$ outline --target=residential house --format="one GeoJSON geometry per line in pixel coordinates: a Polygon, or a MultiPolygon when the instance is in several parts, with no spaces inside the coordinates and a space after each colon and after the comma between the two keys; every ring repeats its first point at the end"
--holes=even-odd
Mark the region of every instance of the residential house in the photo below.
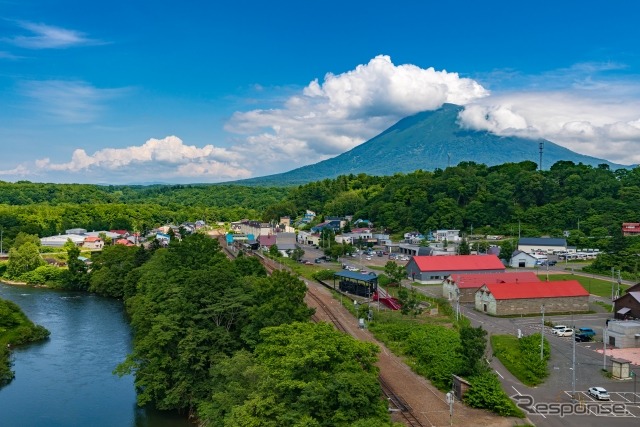
{"type": "Polygon", "coordinates": [[[460,230],[436,230],[434,235],[435,241],[440,242],[444,242],[444,241],[457,243],[461,241],[460,234],[460,230]]]}
{"type": "Polygon", "coordinates": [[[117,239],[115,242],[116,245],[131,246],[135,246],[135,243],[131,242],[128,238],[120,238],[122,239],[117,239]]]}
{"type": "Polygon", "coordinates": [[[623,223],[622,226],[622,232],[624,236],[636,236],[640,235],[640,223],[623,223]]]}
{"type": "Polygon", "coordinates": [[[632,286],[626,290],[624,295],[621,296],[614,301],[615,318],[623,320],[628,319],[640,319],[640,283],[632,286]]]}
{"type": "Polygon", "coordinates": [[[415,232],[410,232],[404,233],[404,238],[403,243],[406,243],[415,245],[419,245],[425,238],[425,236],[418,232],[414,231],[415,232]]]}
{"type": "Polygon", "coordinates": [[[88,236],[84,238],[83,244],[82,246],[87,249],[95,250],[99,250],[103,249],[104,245],[104,242],[100,237],[88,236]]]}
{"type": "Polygon", "coordinates": [[[453,274],[461,274],[502,273],[505,271],[505,267],[496,255],[456,255],[454,256],[413,256],[406,265],[406,269],[408,277],[421,283],[427,283],[440,284],[447,277],[453,274]]]}
{"type": "Polygon", "coordinates": [[[242,233],[248,235],[253,235],[257,239],[258,236],[262,236],[266,235],[275,234],[275,229],[268,223],[264,223],[257,221],[244,220],[232,223],[232,230],[235,232],[242,233]]]}
{"type": "Polygon", "coordinates": [[[387,245],[392,243],[391,239],[389,234],[385,233],[373,233],[372,237],[376,240],[376,244],[379,245],[387,245]]]}
{"type": "Polygon", "coordinates": [[[110,230],[110,232],[116,234],[118,238],[126,238],[131,234],[126,230],[123,229],[119,230],[110,230]]]}
{"type": "Polygon", "coordinates": [[[567,243],[565,238],[549,238],[545,237],[543,238],[520,238],[518,242],[518,250],[528,253],[550,254],[563,252],[567,252],[567,243]]]}
{"type": "Polygon", "coordinates": [[[276,244],[276,235],[266,235],[264,236],[259,236],[257,237],[257,241],[262,249],[267,250],[272,246],[276,244]]]}
{"type": "Polygon", "coordinates": [[[326,229],[332,230],[334,232],[339,232],[342,228],[341,221],[338,219],[333,219],[331,220],[327,220],[312,227],[311,226],[311,231],[314,233],[318,233],[323,230],[326,229]]]}
{"type": "Polygon", "coordinates": [[[550,282],[488,283],[481,286],[475,293],[475,310],[498,316],[511,315],[528,315],[540,313],[544,306],[544,313],[574,313],[585,312],[589,310],[588,300],[589,294],[578,281],[573,280],[550,282]]]}
{"type": "Polygon", "coordinates": [[[547,259],[547,255],[542,255],[529,253],[519,250],[515,250],[509,262],[510,267],[515,268],[533,268],[536,266],[540,265],[541,262],[547,259]]]}
{"type": "Polygon", "coordinates": [[[539,282],[538,276],[532,272],[502,272],[504,273],[462,274],[452,274],[443,281],[443,297],[452,300],[458,299],[460,303],[475,303],[475,292],[483,285],[489,283],[514,283],[539,282]]]}
{"type": "Polygon", "coordinates": [[[289,251],[291,251],[297,248],[296,241],[296,237],[295,233],[289,233],[284,232],[276,234],[276,244],[278,249],[283,256],[288,256],[289,251]]]}

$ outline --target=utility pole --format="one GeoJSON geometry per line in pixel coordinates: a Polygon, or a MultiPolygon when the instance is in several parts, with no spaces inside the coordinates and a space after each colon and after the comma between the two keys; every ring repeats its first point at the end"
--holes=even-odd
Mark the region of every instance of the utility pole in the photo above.
{"type": "Polygon", "coordinates": [[[575,336],[572,335],[572,339],[573,343],[572,348],[572,366],[573,364],[572,371],[572,402],[576,401],[575,395],[576,397],[576,365],[575,340],[575,336]]]}
{"type": "Polygon", "coordinates": [[[605,370],[607,369],[606,358],[607,338],[607,328],[606,325],[604,329],[603,327],[603,370],[605,370]]]}
{"type": "Polygon", "coordinates": [[[544,303],[541,307],[542,319],[541,338],[540,360],[542,361],[544,356],[544,318],[545,308],[544,303]]]}

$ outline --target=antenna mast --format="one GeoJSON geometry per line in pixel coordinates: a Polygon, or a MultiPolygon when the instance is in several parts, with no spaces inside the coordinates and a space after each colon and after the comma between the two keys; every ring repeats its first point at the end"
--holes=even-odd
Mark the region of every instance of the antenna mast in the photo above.
{"type": "Polygon", "coordinates": [[[539,144],[539,171],[542,171],[542,160],[543,154],[544,142],[541,141],[539,144]]]}

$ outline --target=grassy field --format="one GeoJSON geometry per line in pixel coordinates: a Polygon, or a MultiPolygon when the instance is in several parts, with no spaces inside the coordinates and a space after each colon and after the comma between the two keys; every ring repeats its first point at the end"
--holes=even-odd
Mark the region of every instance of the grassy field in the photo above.
{"type": "Polygon", "coordinates": [[[549,357],[550,346],[547,340],[544,340],[545,354],[544,360],[541,361],[538,356],[540,339],[540,333],[528,337],[524,337],[520,339],[511,335],[492,335],[490,339],[494,355],[499,359],[506,369],[523,383],[529,386],[535,386],[543,382],[548,373],[547,364],[549,357]]]}
{"type": "MultiPolygon", "coordinates": [[[[570,274],[550,274],[549,277],[550,282],[568,280],[576,280],[581,283],[584,288],[591,294],[592,294],[604,297],[611,297],[612,280],[604,280],[591,277],[587,277],[570,274]]],[[[620,288],[620,294],[622,295],[623,291],[629,287],[621,283],[620,288]]],[[[542,280],[546,280],[547,274],[539,274],[538,277],[542,280]]]]}

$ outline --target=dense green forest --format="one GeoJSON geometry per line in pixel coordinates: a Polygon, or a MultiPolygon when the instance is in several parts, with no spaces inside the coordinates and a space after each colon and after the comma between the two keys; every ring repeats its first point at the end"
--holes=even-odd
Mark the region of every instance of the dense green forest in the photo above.
{"type": "Polygon", "coordinates": [[[351,215],[373,221],[377,229],[385,229],[394,234],[416,230],[424,233],[437,229],[460,229],[463,233],[534,237],[545,236],[562,237],[565,231],[569,232],[568,244],[583,248],[598,248],[605,252],[613,252],[613,257],[603,257],[594,267],[602,271],[615,267],[627,272],[637,272],[636,261],[627,254],[640,253],[640,247],[634,240],[620,236],[621,222],[640,222],[640,168],[611,170],[607,164],[596,167],[565,161],[556,162],[549,170],[539,171],[533,161],[489,166],[468,162],[441,170],[416,172],[390,176],[346,175],[294,187],[250,187],[234,185],[118,186],[74,185],[70,184],[0,183],[0,227],[9,246],[19,231],[40,236],[55,235],[75,226],[92,230],[125,229],[143,232],[162,223],[202,219],[209,222],[238,220],[244,218],[272,221],[286,215],[296,219],[308,208],[318,213],[319,217],[351,215]]]}
{"type": "Polygon", "coordinates": [[[168,248],[150,249],[110,246],[98,257],[90,276],[90,289],[107,295],[124,298],[134,333],[134,350],[116,371],[121,374],[134,373],[139,405],[153,403],[157,408],[179,410],[196,417],[203,426],[268,425],[279,426],[391,426],[377,378],[377,347],[335,331],[331,325],[310,323],[313,311],[304,304],[305,284],[287,272],[277,270],[269,278],[257,258],[243,256],[231,261],[221,252],[217,241],[197,233],[178,242],[174,240],[168,248]]]}

